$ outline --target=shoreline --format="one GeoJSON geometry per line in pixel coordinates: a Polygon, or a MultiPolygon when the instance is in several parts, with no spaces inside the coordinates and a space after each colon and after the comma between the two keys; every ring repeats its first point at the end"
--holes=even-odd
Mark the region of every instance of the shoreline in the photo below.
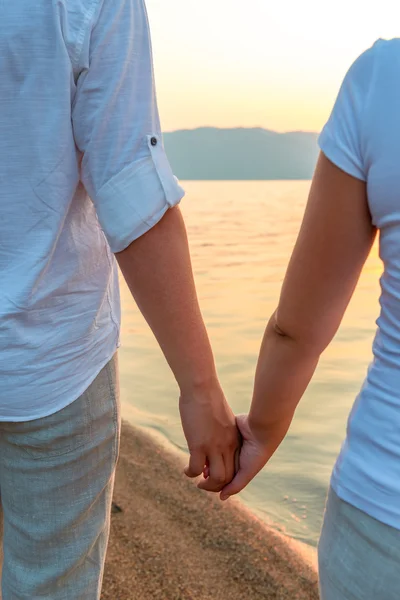
{"type": "MultiPolygon", "coordinates": [[[[147,418],[146,414],[141,412],[135,407],[128,402],[122,401],[122,406],[123,422],[134,429],[142,432],[169,453],[176,457],[177,460],[181,460],[182,468],[186,465],[188,454],[180,445],[178,445],[168,438],[166,432],[162,429],[157,428],[151,420],[147,418]]],[[[269,530],[275,531],[277,535],[282,537],[285,541],[308,560],[314,568],[317,568],[317,549],[315,545],[295,537],[286,532],[286,528],[281,526],[276,522],[266,512],[258,511],[250,505],[237,496],[233,501],[241,510],[245,512],[252,518],[254,518],[269,530]]]]}
{"type": "Polygon", "coordinates": [[[185,458],[173,452],[151,434],[123,422],[120,458],[117,471],[114,503],[123,510],[112,514],[110,545],[106,564],[102,600],[150,600],[157,598],[164,600],[266,600],[318,600],[317,581],[314,551],[274,530],[261,521],[240,503],[234,500],[223,504],[215,497],[198,490],[192,481],[186,479],[181,472],[185,458]]]}
{"type": "MultiPolygon", "coordinates": [[[[267,532],[272,531],[295,551],[301,555],[307,563],[316,570],[318,566],[317,553],[317,548],[314,546],[291,536],[284,531],[265,514],[259,514],[237,496],[231,499],[230,504],[234,504],[238,510],[245,513],[249,519],[255,520],[260,524],[261,528],[265,528],[267,532]]],[[[187,462],[188,455],[181,447],[176,445],[170,440],[159,430],[149,425],[135,425],[135,420],[124,417],[123,422],[134,430],[138,430],[153,441],[155,445],[159,446],[179,461],[183,469],[187,462]]],[[[127,415],[126,404],[123,413],[127,415]]]]}

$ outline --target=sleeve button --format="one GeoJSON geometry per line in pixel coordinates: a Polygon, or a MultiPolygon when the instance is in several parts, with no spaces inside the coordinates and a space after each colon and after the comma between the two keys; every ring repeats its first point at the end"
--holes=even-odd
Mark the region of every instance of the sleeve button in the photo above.
{"type": "Polygon", "coordinates": [[[156,146],[158,143],[158,141],[156,137],[152,137],[150,141],[152,146],[156,146]]]}

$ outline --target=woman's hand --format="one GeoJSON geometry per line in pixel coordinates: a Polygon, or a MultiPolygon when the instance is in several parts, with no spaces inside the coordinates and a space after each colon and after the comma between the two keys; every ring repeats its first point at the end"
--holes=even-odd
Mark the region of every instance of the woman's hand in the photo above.
{"type": "Polygon", "coordinates": [[[241,434],[243,443],[239,458],[239,468],[232,482],[223,488],[220,495],[221,500],[226,500],[231,496],[238,493],[244,489],[250,482],[263,468],[272,456],[284,438],[289,427],[291,419],[287,419],[286,422],[277,422],[265,429],[260,427],[256,424],[251,422],[249,415],[241,415],[236,418],[237,426],[241,434]]]}

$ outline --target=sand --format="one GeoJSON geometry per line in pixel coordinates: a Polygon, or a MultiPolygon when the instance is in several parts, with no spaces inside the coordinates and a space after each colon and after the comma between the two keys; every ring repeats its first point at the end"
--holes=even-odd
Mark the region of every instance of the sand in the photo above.
{"type": "Polygon", "coordinates": [[[295,600],[318,600],[316,568],[282,536],[266,526],[246,511],[235,501],[221,502],[215,497],[200,491],[182,473],[182,459],[178,454],[172,453],[145,432],[124,424],[114,500],[122,512],[113,511],[110,543],[104,579],[103,600],[295,600]]]}

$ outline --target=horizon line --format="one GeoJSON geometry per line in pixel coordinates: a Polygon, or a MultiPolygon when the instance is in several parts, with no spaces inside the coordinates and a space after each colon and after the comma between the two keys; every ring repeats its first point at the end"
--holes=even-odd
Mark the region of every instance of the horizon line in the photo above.
{"type": "Polygon", "coordinates": [[[297,133],[311,134],[315,135],[319,135],[318,131],[307,130],[297,129],[295,130],[279,131],[265,127],[259,126],[248,127],[246,126],[241,126],[223,127],[208,125],[200,125],[202,126],[191,127],[193,128],[184,127],[171,130],[166,130],[162,133],[166,134],[191,131],[192,132],[206,129],[210,129],[222,131],[245,130],[253,131],[258,130],[266,131],[270,133],[274,133],[278,135],[283,135],[297,133]]]}

